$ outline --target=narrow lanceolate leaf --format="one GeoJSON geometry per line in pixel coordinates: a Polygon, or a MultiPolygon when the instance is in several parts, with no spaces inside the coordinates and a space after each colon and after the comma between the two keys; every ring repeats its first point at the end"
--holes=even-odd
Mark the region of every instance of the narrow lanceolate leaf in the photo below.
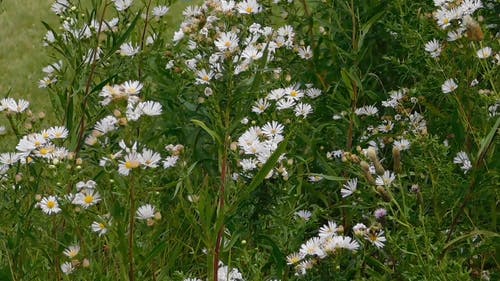
{"type": "Polygon", "coordinates": [[[456,238],[447,243],[444,247],[445,252],[450,246],[451,246],[467,238],[475,236],[492,237],[500,237],[500,234],[494,232],[483,230],[474,230],[470,232],[456,238]]]}
{"type": "Polygon", "coordinates": [[[358,41],[358,48],[361,50],[366,36],[373,25],[375,23],[386,13],[386,11],[382,11],[376,14],[362,26],[360,34],[358,41]]]}
{"type": "Polygon", "coordinates": [[[333,181],[343,181],[347,180],[343,177],[334,176],[321,174],[313,173],[309,173],[305,175],[312,176],[317,176],[322,178],[326,180],[333,181]]]}
{"type": "Polygon", "coordinates": [[[286,139],[280,143],[278,147],[269,158],[268,160],[254,177],[251,183],[245,188],[243,198],[248,196],[260,185],[275,166],[279,159],[281,155],[285,152],[287,144],[287,139],[286,139]]]}
{"type": "Polygon", "coordinates": [[[476,165],[479,165],[482,160],[491,148],[493,144],[494,137],[498,132],[500,125],[500,116],[495,123],[486,137],[481,141],[481,145],[477,155],[476,158],[476,165]]]}
{"type": "Polygon", "coordinates": [[[215,141],[219,144],[221,144],[221,137],[213,130],[209,128],[208,127],[203,121],[192,119],[191,122],[200,127],[208,133],[213,139],[215,141]]]}

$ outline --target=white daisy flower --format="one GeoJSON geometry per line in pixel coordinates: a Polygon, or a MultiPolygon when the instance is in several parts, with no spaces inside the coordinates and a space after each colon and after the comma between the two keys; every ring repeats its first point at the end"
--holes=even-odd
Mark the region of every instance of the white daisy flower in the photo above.
{"type": "Polygon", "coordinates": [[[393,146],[394,147],[401,151],[408,150],[410,147],[410,142],[406,139],[400,139],[402,140],[398,140],[394,141],[393,146]]]}
{"type": "Polygon", "coordinates": [[[44,37],[44,41],[43,45],[45,46],[49,46],[48,45],[55,42],[56,40],[54,33],[50,30],[48,31],[47,31],[44,37]]]}
{"type": "Polygon", "coordinates": [[[341,189],[341,194],[343,198],[345,198],[353,194],[357,189],[357,185],[358,179],[356,178],[352,179],[349,179],[346,184],[343,185],[344,188],[341,189]]]}
{"type": "Polygon", "coordinates": [[[468,172],[471,168],[472,170],[472,164],[468,156],[464,151],[459,151],[453,160],[453,163],[461,165],[461,167],[460,167],[464,172],[464,174],[468,172]]]}
{"type": "Polygon", "coordinates": [[[94,189],[83,189],[82,191],[76,194],[74,199],[72,200],[72,204],[79,205],[86,209],[91,206],[96,205],[101,199],[100,194],[94,189]]]}
{"type": "Polygon", "coordinates": [[[103,134],[113,131],[117,129],[118,119],[115,117],[111,115],[109,115],[97,122],[95,126],[94,125],[94,129],[102,133],[103,134]]]}
{"type": "Polygon", "coordinates": [[[57,127],[52,127],[48,129],[49,138],[52,139],[63,139],[67,137],[69,133],[67,129],[65,127],[61,126],[55,126],[57,127]]]}
{"type": "Polygon", "coordinates": [[[448,79],[442,84],[441,88],[442,92],[446,94],[446,93],[450,93],[454,91],[458,88],[458,86],[454,80],[454,79],[450,78],[452,79],[448,79]]]}
{"type": "Polygon", "coordinates": [[[483,59],[490,57],[492,53],[492,49],[489,47],[484,47],[476,52],[478,58],[483,59]]]}
{"type": "Polygon", "coordinates": [[[218,37],[218,39],[214,42],[215,46],[220,50],[218,51],[227,52],[225,51],[233,52],[238,46],[239,39],[238,38],[237,34],[233,32],[222,32],[218,37]]]}
{"type": "Polygon", "coordinates": [[[197,76],[195,84],[210,84],[211,79],[214,77],[215,73],[211,70],[208,71],[204,69],[200,70],[199,69],[196,73],[196,77],[197,76]]]}
{"type": "Polygon", "coordinates": [[[298,55],[303,59],[308,60],[312,58],[313,54],[311,49],[310,46],[306,46],[306,47],[301,46],[298,50],[298,55]]]}
{"type": "Polygon", "coordinates": [[[158,18],[163,16],[169,11],[169,7],[165,6],[156,6],[158,7],[154,7],[152,12],[153,16],[158,17],[158,18]]]}
{"type": "Polygon", "coordinates": [[[72,263],[73,262],[66,262],[62,264],[61,265],[60,267],[63,274],[68,275],[72,273],[75,269],[75,268],[72,263]]]}
{"type": "Polygon", "coordinates": [[[29,107],[30,103],[24,99],[20,99],[16,102],[17,101],[12,98],[5,98],[1,100],[0,101],[0,108],[2,108],[6,109],[11,112],[20,113],[24,112],[29,107]]]}
{"type": "Polygon", "coordinates": [[[45,197],[36,205],[41,208],[44,213],[48,215],[55,214],[59,213],[61,210],[59,207],[59,205],[56,197],[54,196],[48,196],[50,197],[45,197]]]}
{"type": "Polygon", "coordinates": [[[319,233],[318,236],[323,239],[327,238],[332,237],[337,234],[337,232],[339,229],[336,223],[332,221],[328,221],[328,223],[324,225],[319,229],[319,233]]]}
{"type": "Polygon", "coordinates": [[[299,105],[298,103],[294,109],[295,115],[295,116],[300,117],[298,116],[303,116],[303,118],[306,118],[313,110],[311,105],[306,103],[299,103],[299,105]]]}
{"type": "Polygon", "coordinates": [[[70,3],[66,0],[58,0],[52,4],[51,9],[55,14],[60,15],[66,11],[70,6],[70,3]]]}
{"type": "Polygon", "coordinates": [[[53,77],[51,77],[47,76],[40,80],[39,79],[38,87],[41,88],[46,88],[53,84],[54,84],[58,81],[57,78],[53,77]]]}
{"type": "Polygon", "coordinates": [[[124,43],[120,46],[120,50],[118,52],[120,55],[125,56],[134,56],[140,51],[140,47],[138,46],[133,46],[131,42],[126,42],[128,43],[124,43]]]}
{"type": "Polygon", "coordinates": [[[300,249],[299,252],[304,255],[307,256],[307,255],[311,256],[315,255],[321,258],[325,256],[326,255],[322,249],[321,248],[321,239],[318,237],[314,237],[312,238],[305,242],[307,243],[302,244],[300,249]]]}
{"type": "Polygon", "coordinates": [[[358,108],[355,110],[355,114],[359,116],[365,115],[369,116],[376,115],[378,112],[378,108],[373,105],[368,105],[360,108],[358,108]]]}
{"type": "Polygon", "coordinates": [[[68,258],[72,259],[77,256],[80,250],[80,246],[78,245],[73,245],[71,246],[70,246],[63,251],[63,254],[67,256],[68,258]]]}
{"type": "Polygon", "coordinates": [[[441,52],[442,51],[440,42],[436,39],[434,39],[426,43],[424,47],[425,51],[429,52],[430,56],[434,58],[439,57],[441,52]]]}
{"type": "Polygon", "coordinates": [[[262,128],[262,132],[265,136],[269,137],[273,137],[277,135],[281,135],[283,133],[284,127],[284,126],[279,123],[275,121],[270,121],[272,122],[267,122],[262,128]]]}
{"type": "Polygon", "coordinates": [[[92,231],[98,233],[99,236],[101,236],[107,233],[108,231],[108,226],[105,224],[101,222],[94,221],[91,225],[91,227],[92,231]]]}
{"type": "Polygon", "coordinates": [[[270,105],[267,99],[262,98],[258,100],[257,100],[253,106],[252,107],[252,112],[259,114],[263,113],[269,106],[270,105]]]}
{"type": "Polygon", "coordinates": [[[154,218],[156,210],[155,210],[154,206],[150,205],[151,204],[147,204],[142,206],[137,209],[136,214],[137,219],[144,220],[146,220],[154,218]]]}
{"type": "Polygon", "coordinates": [[[142,102],[138,104],[138,108],[140,108],[141,112],[146,115],[151,116],[156,116],[161,114],[162,112],[162,107],[160,103],[152,101],[145,101],[147,102],[142,102]]]}
{"type": "Polygon", "coordinates": [[[305,256],[305,255],[299,252],[295,253],[293,253],[289,255],[286,257],[287,263],[289,265],[295,265],[301,261],[305,256]]]}
{"type": "Polygon", "coordinates": [[[5,165],[10,165],[8,166],[15,164],[20,159],[20,155],[17,153],[1,153],[0,156],[0,163],[4,164],[5,165]]]}
{"type": "Polygon", "coordinates": [[[367,226],[362,223],[356,223],[358,224],[354,225],[352,229],[355,235],[358,236],[364,236],[367,230],[367,226]]]}
{"type": "Polygon", "coordinates": [[[375,182],[377,186],[391,186],[393,181],[395,180],[395,175],[393,172],[386,170],[382,176],[377,176],[375,182]]]}
{"type": "Polygon", "coordinates": [[[163,168],[166,169],[170,168],[175,166],[179,158],[178,156],[169,156],[165,158],[166,159],[162,162],[163,164],[163,168]]]}
{"type": "Polygon", "coordinates": [[[124,160],[121,160],[118,168],[118,172],[122,175],[128,176],[130,171],[131,170],[140,166],[140,163],[138,155],[136,152],[129,152],[124,158],[124,160]]]}
{"type": "Polygon", "coordinates": [[[365,235],[365,239],[372,243],[374,245],[378,248],[383,248],[386,241],[386,239],[384,235],[384,231],[382,230],[381,230],[378,232],[374,232],[370,230],[365,235]]]}
{"type": "Polygon", "coordinates": [[[240,14],[254,14],[259,13],[262,9],[260,5],[258,4],[256,0],[245,0],[237,4],[237,9],[240,14]]]}
{"type": "Polygon", "coordinates": [[[161,158],[160,154],[149,149],[144,149],[141,154],[138,155],[139,162],[146,167],[152,168],[156,168],[158,166],[158,162],[162,159],[161,158]]]}
{"type": "Polygon", "coordinates": [[[306,210],[300,210],[296,212],[295,211],[295,215],[296,217],[304,220],[307,221],[311,218],[312,214],[310,211],[306,210]]]}
{"type": "Polygon", "coordinates": [[[117,11],[124,11],[130,7],[133,3],[133,0],[111,0],[113,1],[117,11]]]}
{"type": "Polygon", "coordinates": [[[314,88],[310,88],[306,90],[306,95],[311,98],[314,99],[318,97],[322,94],[322,91],[320,89],[314,88]]]}

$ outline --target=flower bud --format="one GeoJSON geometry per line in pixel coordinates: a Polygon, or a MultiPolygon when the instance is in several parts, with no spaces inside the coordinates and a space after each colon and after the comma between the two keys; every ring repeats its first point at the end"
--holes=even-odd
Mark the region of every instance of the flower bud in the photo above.
{"type": "Polygon", "coordinates": [[[393,147],[392,151],[393,155],[393,158],[394,172],[399,173],[401,169],[401,155],[400,151],[397,147],[393,147]]]}
{"type": "Polygon", "coordinates": [[[375,184],[375,180],[371,174],[370,172],[370,168],[369,164],[365,161],[361,161],[360,164],[361,167],[365,176],[365,177],[369,183],[374,184],[375,184]]]}
{"type": "Polygon", "coordinates": [[[162,216],[160,212],[156,212],[154,215],[154,219],[158,221],[161,220],[162,216]]]}

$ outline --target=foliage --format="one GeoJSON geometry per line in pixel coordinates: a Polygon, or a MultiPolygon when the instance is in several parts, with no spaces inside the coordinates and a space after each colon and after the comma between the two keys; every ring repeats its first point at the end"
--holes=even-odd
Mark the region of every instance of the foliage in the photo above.
{"type": "Polygon", "coordinates": [[[331,280],[424,280],[495,280],[499,277],[497,212],[499,199],[498,110],[499,36],[495,1],[435,1],[431,3],[404,1],[227,1],[211,0],[184,8],[180,25],[174,24],[183,4],[151,0],[75,1],[57,0],[50,8],[59,17],[59,26],[47,23],[44,44],[53,63],[45,67],[39,87],[46,90],[56,118],[31,113],[29,101],[5,97],[0,107],[10,127],[2,130],[18,140],[16,147],[0,155],[2,182],[1,214],[6,218],[0,227],[1,242],[0,279],[5,280],[205,280],[331,280]]]}

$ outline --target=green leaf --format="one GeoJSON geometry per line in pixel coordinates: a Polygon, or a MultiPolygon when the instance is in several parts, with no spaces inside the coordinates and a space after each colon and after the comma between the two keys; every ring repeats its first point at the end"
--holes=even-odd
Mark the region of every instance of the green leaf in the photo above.
{"type": "Polygon", "coordinates": [[[446,244],[445,243],[444,250],[445,252],[448,248],[464,239],[474,236],[496,237],[500,237],[500,234],[494,232],[483,230],[474,230],[470,232],[460,236],[452,240],[446,244]]]}
{"type": "Polygon", "coordinates": [[[480,163],[490,149],[493,144],[493,140],[499,129],[500,125],[500,116],[496,121],[495,123],[488,134],[481,142],[481,146],[476,157],[476,165],[480,163]]]}
{"type": "Polygon", "coordinates": [[[366,35],[367,35],[369,31],[375,22],[377,22],[386,12],[386,10],[384,10],[376,14],[371,18],[363,25],[361,29],[360,34],[358,41],[358,48],[361,49],[366,35]]]}
{"type": "Polygon", "coordinates": [[[315,173],[308,173],[305,175],[310,176],[318,176],[324,179],[331,181],[344,181],[347,180],[343,177],[333,176],[321,174],[315,173]]]}
{"type": "Polygon", "coordinates": [[[249,186],[245,189],[246,194],[249,194],[255,190],[264,180],[269,173],[275,166],[279,159],[279,158],[285,151],[287,144],[288,141],[285,139],[284,141],[280,143],[278,147],[263,166],[259,172],[255,175],[252,181],[249,186]]]}
{"type": "Polygon", "coordinates": [[[219,144],[221,144],[222,143],[221,138],[215,131],[211,129],[202,121],[194,119],[191,119],[191,122],[200,127],[208,133],[213,139],[215,141],[219,144]]]}
{"type": "Polygon", "coordinates": [[[109,57],[113,55],[128,38],[134,29],[138,21],[141,17],[142,11],[142,9],[137,12],[137,14],[132,21],[128,26],[127,30],[115,41],[112,47],[102,61],[104,61],[109,57]]]}

